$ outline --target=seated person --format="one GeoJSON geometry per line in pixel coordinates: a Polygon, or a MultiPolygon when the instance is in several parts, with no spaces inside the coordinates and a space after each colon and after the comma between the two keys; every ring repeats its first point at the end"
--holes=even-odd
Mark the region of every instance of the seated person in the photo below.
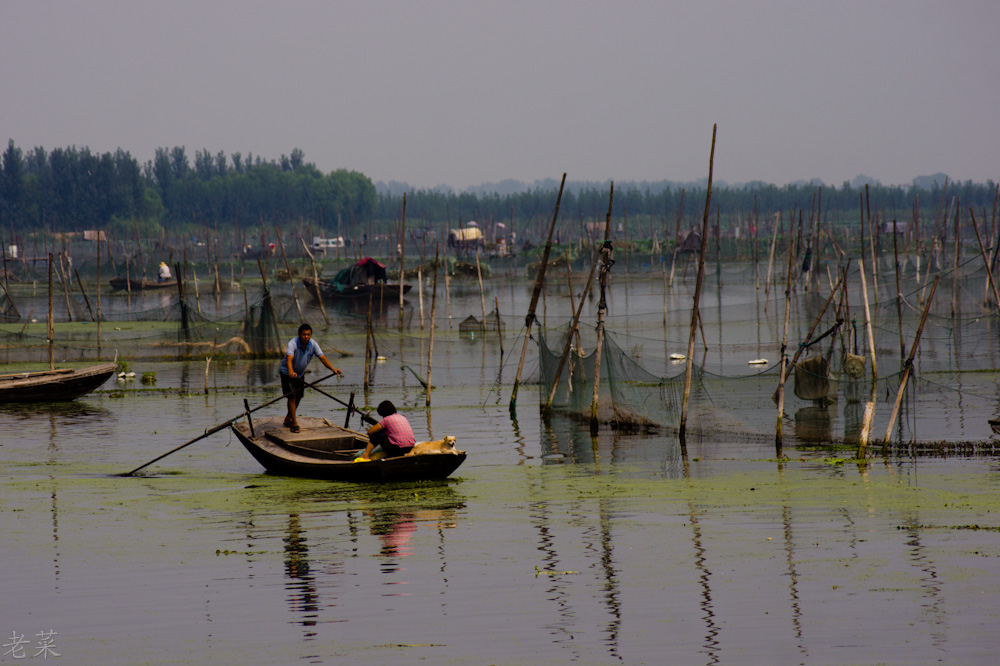
{"type": "Polygon", "coordinates": [[[387,400],[379,404],[376,411],[382,417],[382,421],[371,426],[367,431],[369,442],[359,460],[368,460],[376,446],[381,446],[387,457],[395,457],[402,456],[409,452],[415,444],[415,436],[407,419],[396,411],[394,404],[387,400]]]}

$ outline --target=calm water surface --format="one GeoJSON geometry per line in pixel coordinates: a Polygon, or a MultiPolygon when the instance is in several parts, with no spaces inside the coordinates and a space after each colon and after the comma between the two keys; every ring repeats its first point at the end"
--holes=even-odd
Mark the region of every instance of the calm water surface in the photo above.
{"type": "MultiPolygon", "coordinates": [[[[378,367],[369,405],[388,396],[404,409],[420,439],[455,434],[470,458],[449,481],[371,487],[268,476],[227,430],[198,442],[129,479],[118,476],[241,412],[245,396],[254,406],[278,395],[271,363],[213,362],[206,396],[203,362],[135,362],[133,370],[157,372],[156,391],[115,384],[67,406],[0,407],[1,530],[0,663],[36,663],[50,658],[73,664],[407,664],[419,661],[448,664],[995,664],[1000,603],[1000,465],[992,456],[913,457],[905,450],[858,465],[841,449],[808,447],[791,438],[781,459],[768,439],[715,436],[688,438],[686,457],[673,434],[626,435],[605,429],[593,438],[573,420],[538,418],[536,385],[523,387],[516,421],[508,413],[514,333],[510,331],[500,383],[498,345],[438,331],[431,409],[408,366],[424,374],[420,359],[427,338],[412,330],[405,336],[381,334],[387,361],[378,367]]],[[[330,393],[362,392],[359,358],[340,359],[346,377],[328,382],[330,393]]],[[[653,340],[661,295],[650,292],[646,318],[631,318],[632,334],[653,340]]],[[[343,420],[343,410],[324,396],[308,395],[301,413],[343,420]]],[[[993,397],[977,409],[975,396],[965,398],[963,428],[992,415],[993,397]]],[[[318,341],[356,347],[356,329],[318,331],[318,341]]],[[[732,341],[718,367],[756,353],[752,336],[745,351],[732,341]]],[[[460,314],[480,308],[475,292],[460,314]]],[[[259,414],[280,415],[280,402],[259,414]]],[[[788,418],[806,405],[792,402],[788,418]]]]}

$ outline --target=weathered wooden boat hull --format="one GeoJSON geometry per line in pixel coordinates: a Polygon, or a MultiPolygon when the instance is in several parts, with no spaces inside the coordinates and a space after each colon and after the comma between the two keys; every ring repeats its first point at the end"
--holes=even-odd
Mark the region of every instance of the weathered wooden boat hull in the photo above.
{"type": "MultiPolygon", "coordinates": [[[[381,298],[398,298],[400,291],[399,284],[381,283],[373,285],[359,285],[339,290],[327,281],[318,280],[319,287],[317,289],[317,281],[312,278],[303,278],[302,282],[307,292],[315,298],[322,298],[333,301],[344,300],[367,299],[370,295],[376,299],[381,298]]],[[[402,289],[404,295],[411,290],[412,284],[404,284],[402,289]]]]}
{"type": "Polygon", "coordinates": [[[278,475],[363,483],[445,479],[466,460],[466,453],[407,456],[354,463],[354,454],[367,443],[366,438],[329,424],[321,419],[299,418],[302,433],[295,435],[281,426],[281,418],[253,420],[253,434],[248,423],[235,423],[230,427],[241,443],[269,473],[278,475]]]}
{"type": "Polygon", "coordinates": [[[94,390],[99,387],[115,374],[116,366],[113,362],[76,370],[35,373],[28,373],[21,377],[11,377],[0,379],[0,404],[40,402],[56,402],[73,400],[94,390]]]}
{"type": "Polygon", "coordinates": [[[177,280],[160,281],[144,279],[140,280],[117,277],[109,280],[110,286],[115,290],[121,290],[142,291],[146,290],[177,289],[177,280]]]}

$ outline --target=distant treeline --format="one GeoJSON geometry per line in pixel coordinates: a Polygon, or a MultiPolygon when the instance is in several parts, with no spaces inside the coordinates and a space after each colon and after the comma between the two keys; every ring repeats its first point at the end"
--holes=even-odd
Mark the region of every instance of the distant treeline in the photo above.
{"type": "MultiPolygon", "coordinates": [[[[323,175],[297,148],[273,161],[250,154],[196,151],[192,165],[184,147],[157,148],[154,159],[142,165],[126,151],[98,154],[76,147],[22,151],[11,139],[3,155],[0,176],[0,225],[11,232],[42,230],[57,232],[100,228],[128,232],[138,225],[147,236],[212,226],[248,228],[261,225],[309,224],[310,228],[336,230],[348,237],[359,237],[364,233],[396,230],[403,214],[403,194],[377,193],[370,179],[357,171],[337,170],[323,175]]],[[[748,222],[756,212],[762,221],[777,212],[818,212],[825,223],[852,224],[859,220],[862,209],[876,219],[910,221],[918,210],[921,221],[935,218],[938,210],[957,202],[961,210],[973,209],[985,217],[994,215],[998,187],[993,183],[943,183],[943,176],[919,179],[908,187],[877,184],[835,187],[812,184],[775,185],[760,183],[712,188],[712,213],[729,221],[748,222]]],[[[470,221],[511,223],[521,236],[533,235],[534,228],[553,213],[558,186],[511,194],[479,194],[419,190],[405,194],[407,228],[457,226],[470,221]]],[[[636,231],[654,228],[661,238],[673,231],[679,214],[682,228],[689,228],[703,215],[706,194],[704,185],[643,187],[628,183],[615,187],[613,217],[636,231]]],[[[593,185],[566,191],[561,202],[561,225],[568,235],[578,232],[580,222],[603,222],[608,206],[608,188],[593,185]]]]}
{"type": "Polygon", "coordinates": [[[76,231],[119,227],[130,231],[136,223],[149,235],[207,225],[258,226],[262,218],[271,224],[304,219],[322,221],[323,226],[335,227],[339,222],[371,218],[377,200],[372,180],[357,171],[337,170],[325,175],[305,159],[299,148],[276,161],[241,153],[211,155],[206,151],[196,151],[192,165],[183,147],[157,149],[154,159],[142,165],[125,150],[95,155],[87,148],[58,148],[48,152],[39,146],[25,153],[11,141],[3,155],[0,176],[0,221],[5,229],[20,230],[76,231]]]}

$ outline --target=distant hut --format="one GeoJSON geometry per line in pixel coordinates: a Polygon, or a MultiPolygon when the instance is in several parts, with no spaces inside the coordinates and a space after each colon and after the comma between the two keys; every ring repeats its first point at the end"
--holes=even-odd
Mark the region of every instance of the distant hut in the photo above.
{"type": "Polygon", "coordinates": [[[460,333],[471,333],[484,330],[484,324],[473,315],[470,315],[460,323],[459,328],[460,333]]]}
{"type": "Polygon", "coordinates": [[[473,227],[469,227],[462,229],[450,229],[447,244],[457,255],[474,254],[478,250],[484,248],[485,242],[482,232],[479,228],[473,227]]]}
{"type": "Polygon", "coordinates": [[[679,233],[677,251],[682,254],[689,253],[699,253],[701,249],[701,235],[696,231],[690,230],[679,233]]]}

